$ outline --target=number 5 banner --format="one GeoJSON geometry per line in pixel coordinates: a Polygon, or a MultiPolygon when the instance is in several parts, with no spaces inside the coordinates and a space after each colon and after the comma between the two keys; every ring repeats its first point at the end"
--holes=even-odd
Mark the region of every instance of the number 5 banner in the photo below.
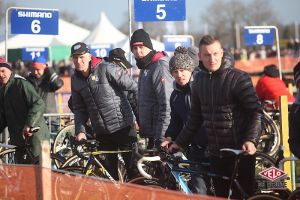
{"type": "Polygon", "coordinates": [[[59,14],[57,10],[44,10],[22,9],[13,9],[11,13],[11,33],[14,34],[37,34],[54,35],[58,35],[58,24],[59,14]]]}
{"type": "Polygon", "coordinates": [[[186,18],[186,13],[185,0],[134,0],[134,5],[135,21],[141,21],[139,22],[148,21],[184,21],[186,18]]]}

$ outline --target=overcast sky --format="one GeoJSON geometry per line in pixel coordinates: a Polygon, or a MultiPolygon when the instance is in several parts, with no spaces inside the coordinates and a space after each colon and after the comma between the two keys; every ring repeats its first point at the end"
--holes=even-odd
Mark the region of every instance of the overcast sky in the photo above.
{"type": "MultiPolygon", "coordinates": [[[[101,11],[104,11],[107,15],[109,19],[116,27],[120,27],[122,23],[124,23],[124,18],[128,12],[128,2],[130,1],[133,5],[134,0],[69,0],[4,0],[4,2],[10,2],[14,1],[17,6],[22,7],[46,8],[57,9],[61,11],[68,11],[69,13],[73,13],[80,18],[80,21],[94,22],[95,24],[98,20],[101,11]]],[[[300,23],[300,0],[265,0],[270,3],[274,10],[274,11],[278,13],[278,19],[283,23],[293,23],[295,22],[300,23]]],[[[186,10],[187,18],[191,19],[194,24],[200,23],[200,19],[207,7],[211,4],[213,0],[186,0],[186,10]]],[[[199,29],[203,29],[200,26],[199,29]]],[[[245,0],[250,1],[252,0],[245,0]]]]}

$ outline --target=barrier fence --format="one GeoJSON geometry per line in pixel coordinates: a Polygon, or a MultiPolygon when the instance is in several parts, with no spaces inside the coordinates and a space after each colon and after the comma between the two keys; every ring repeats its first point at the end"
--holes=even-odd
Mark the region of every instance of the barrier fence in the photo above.
{"type": "Polygon", "coordinates": [[[103,179],[90,177],[86,177],[79,175],[61,173],[37,166],[13,165],[0,165],[0,193],[1,199],[12,199],[25,200],[29,199],[33,200],[37,199],[52,200],[73,200],[77,199],[92,200],[153,200],[157,199],[170,200],[185,200],[187,199],[192,200],[201,199],[205,200],[220,199],[222,198],[199,195],[186,195],[182,193],[173,191],[147,187],[131,184],[113,183],[103,179]]]}

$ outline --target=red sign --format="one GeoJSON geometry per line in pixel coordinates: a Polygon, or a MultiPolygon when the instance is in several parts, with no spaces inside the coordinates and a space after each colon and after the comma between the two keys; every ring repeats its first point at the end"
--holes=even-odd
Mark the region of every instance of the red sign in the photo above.
{"type": "Polygon", "coordinates": [[[282,178],[286,176],[287,174],[283,171],[279,169],[274,167],[271,167],[259,173],[260,176],[271,181],[274,181],[282,178]]]}

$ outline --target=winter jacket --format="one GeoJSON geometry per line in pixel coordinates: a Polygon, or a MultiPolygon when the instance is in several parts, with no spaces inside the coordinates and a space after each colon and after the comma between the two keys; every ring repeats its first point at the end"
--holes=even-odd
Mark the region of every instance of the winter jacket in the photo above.
{"type": "MultiPolygon", "coordinates": [[[[199,71],[194,71],[190,81],[187,86],[183,88],[183,87],[179,86],[174,80],[174,89],[172,93],[170,98],[171,114],[171,118],[170,123],[166,132],[165,137],[171,137],[173,141],[175,141],[178,135],[186,123],[188,119],[190,113],[191,105],[191,85],[193,81],[193,77],[199,71]]],[[[200,128],[197,132],[197,133],[193,139],[192,144],[200,145],[201,147],[205,149],[207,145],[207,135],[205,132],[205,130],[200,128]]]]}
{"type": "MultiPolygon", "coordinates": [[[[2,132],[5,127],[9,127],[8,128],[10,139],[10,143],[17,146],[24,146],[24,141],[22,131],[25,125],[32,127],[40,127],[39,131],[33,134],[33,141],[39,141],[49,139],[49,131],[46,124],[43,116],[45,108],[45,104],[41,98],[37,93],[31,84],[24,78],[18,75],[12,74],[6,86],[0,88],[0,111],[1,115],[0,132],[2,132]]],[[[33,152],[37,156],[39,147],[35,145],[33,152]]]]}
{"type": "Polygon", "coordinates": [[[289,140],[288,138],[289,146],[291,151],[296,157],[300,159],[300,119],[300,105],[298,104],[293,104],[289,112],[289,140]]]}
{"type": "Polygon", "coordinates": [[[75,118],[75,134],[82,132],[86,133],[85,125],[89,117],[92,124],[93,130],[96,134],[110,134],[133,125],[134,119],[132,110],[128,100],[124,92],[125,90],[133,92],[136,100],[137,94],[137,84],[123,69],[114,64],[103,61],[92,56],[92,60],[90,64],[90,75],[86,78],[79,72],[75,72],[71,79],[72,101],[72,105],[75,118]]]}
{"type": "Polygon", "coordinates": [[[279,97],[283,95],[286,95],[288,98],[288,102],[294,102],[294,97],[289,93],[287,88],[284,82],[278,77],[273,77],[265,75],[259,79],[259,80],[256,86],[256,91],[259,98],[262,102],[266,100],[276,101],[275,102],[275,103],[278,108],[279,102],[279,97]]]}
{"type": "Polygon", "coordinates": [[[157,52],[155,56],[152,58],[151,63],[146,66],[140,72],[138,83],[138,102],[139,122],[140,134],[145,137],[153,137],[157,141],[161,141],[164,137],[168,126],[170,121],[170,96],[173,90],[173,78],[169,71],[169,57],[163,52],[157,52]]]}
{"type": "Polygon", "coordinates": [[[45,70],[44,75],[40,78],[38,78],[31,73],[29,75],[26,79],[33,84],[33,85],[38,93],[42,98],[45,102],[46,108],[45,112],[48,113],[57,113],[55,97],[55,91],[62,87],[63,86],[63,82],[54,70],[54,69],[47,67],[45,70]]]}
{"type": "Polygon", "coordinates": [[[177,138],[176,143],[180,146],[184,147],[188,145],[192,137],[199,129],[201,125],[203,125],[208,134],[208,148],[211,155],[219,155],[219,150],[222,148],[236,148],[240,149],[245,141],[250,141],[256,144],[257,142],[258,135],[261,131],[261,121],[262,109],[254,88],[252,84],[250,76],[246,73],[237,69],[233,68],[232,62],[224,57],[220,69],[214,72],[208,72],[201,62],[200,64],[202,69],[203,70],[196,74],[192,87],[192,97],[191,114],[186,126],[181,132],[177,138]]]}

